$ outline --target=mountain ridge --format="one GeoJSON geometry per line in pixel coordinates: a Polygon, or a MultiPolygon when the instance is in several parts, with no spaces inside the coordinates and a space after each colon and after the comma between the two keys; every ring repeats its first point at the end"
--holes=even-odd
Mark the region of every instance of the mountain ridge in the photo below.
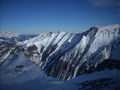
{"type": "Polygon", "coordinates": [[[120,24],[115,24],[117,25],[100,26],[92,27],[87,31],[82,33],[60,32],[62,31],[56,32],[47,32],[34,35],[19,35],[15,37],[9,37],[4,35],[0,36],[0,83],[1,81],[0,86],[2,86],[2,90],[7,90],[10,88],[14,90],[15,89],[21,90],[25,88],[27,89],[34,90],[34,89],[38,90],[42,89],[43,90],[54,90],[56,89],[61,90],[65,89],[66,90],[77,90],[84,89],[82,90],[91,89],[102,89],[100,88],[106,89],[106,88],[111,90],[118,89],[119,89],[120,73],[120,24]],[[96,85],[100,85],[97,88],[96,85]],[[60,81],[63,80],[65,81],[60,81]]]}
{"type": "Polygon", "coordinates": [[[24,51],[25,55],[26,55],[40,67],[42,71],[43,71],[49,76],[57,77],[64,80],[68,80],[80,75],[82,70],[92,69],[91,68],[91,67],[95,67],[94,68],[105,59],[110,59],[108,58],[115,59],[120,59],[119,50],[120,50],[119,46],[120,40],[120,24],[114,24],[116,25],[101,26],[91,27],[88,31],[81,33],[72,33],[60,31],[58,32],[51,32],[41,33],[38,35],[28,38],[20,42],[17,44],[23,46],[24,51]],[[29,51],[29,49],[31,46],[31,51],[29,51]],[[61,69],[58,68],[61,67],[61,69]],[[117,46],[117,51],[116,49],[117,46]],[[114,42],[114,46],[113,44],[114,42]]]}

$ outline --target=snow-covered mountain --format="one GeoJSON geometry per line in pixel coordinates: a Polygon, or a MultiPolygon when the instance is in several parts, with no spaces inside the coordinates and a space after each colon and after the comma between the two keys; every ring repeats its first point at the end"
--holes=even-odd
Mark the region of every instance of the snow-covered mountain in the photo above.
{"type": "Polygon", "coordinates": [[[26,45],[25,50],[25,54],[29,56],[30,56],[31,59],[36,62],[43,71],[49,76],[57,77],[64,80],[68,80],[80,75],[81,74],[88,72],[89,70],[94,71],[94,70],[97,66],[98,65],[106,59],[115,59],[120,60],[120,25],[116,24],[118,25],[100,26],[90,28],[87,32],[79,33],[60,32],[52,33],[42,33],[38,36],[29,40],[24,41],[22,45],[26,45]],[[35,49],[36,46],[36,50],[32,50],[30,53],[29,49],[35,49]],[[31,55],[31,53],[34,53],[34,52],[36,53],[31,55]]]}
{"type": "MultiPolygon", "coordinates": [[[[80,84],[78,85],[80,85],[79,89],[85,90],[88,88],[84,88],[83,83],[88,83],[89,87],[94,82],[95,78],[91,80],[88,82],[90,78],[91,75],[94,74],[93,76],[97,74],[98,75],[103,71],[104,73],[100,75],[102,75],[101,79],[97,77],[95,83],[100,81],[100,80],[105,78],[105,82],[109,81],[108,79],[113,78],[115,79],[111,79],[117,83],[118,83],[118,87],[120,85],[117,80],[113,77],[107,78],[103,77],[111,73],[112,73],[116,76],[113,72],[117,72],[117,76],[118,78],[120,74],[120,24],[116,24],[114,25],[102,26],[98,26],[92,27],[87,31],[82,33],[78,33],[62,32],[63,31],[55,32],[49,32],[41,33],[38,35],[11,35],[11,37],[7,37],[10,35],[1,35],[0,33],[0,64],[1,64],[0,68],[2,75],[4,70],[6,73],[8,69],[3,70],[3,68],[7,68],[12,67],[10,72],[12,72],[12,70],[17,68],[18,69],[17,73],[20,73],[21,69],[21,67],[24,72],[24,68],[26,71],[26,67],[22,67],[28,64],[28,62],[25,62],[26,59],[31,62],[35,64],[38,68],[39,66],[40,72],[38,73],[44,73],[45,75],[65,80],[71,80],[67,82],[72,82],[76,83],[73,78],[77,79],[77,80],[80,84]],[[83,76],[86,77],[90,77],[85,81],[81,81],[83,76]],[[16,59],[17,55],[17,54],[24,58],[20,59],[16,59]],[[109,70],[105,70],[106,68],[111,69],[109,70]],[[4,44],[3,41],[8,43],[4,44]],[[20,72],[19,70],[20,67],[20,72]]],[[[53,88],[57,88],[61,87],[61,90],[64,85],[64,83],[59,86],[59,85],[55,87],[51,87],[51,90],[53,90],[53,88]]],[[[24,74],[28,75],[28,76],[32,74],[25,72],[24,73],[24,74]]],[[[28,68],[27,71],[31,71],[28,68]]],[[[2,77],[5,78],[10,76],[5,76],[7,77],[2,77]]],[[[76,89],[70,89],[73,90],[78,90],[76,89]]],[[[67,88],[64,90],[68,90],[67,88]]],[[[70,84],[72,87],[71,83],[70,84]]]]}
{"type": "Polygon", "coordinates": [[[16,43],[24,41],[30,39],[39,35],[40,34],[20,34],[9,32],[2,32],[4,31],[0,32],[0,46],[4,45],[13,44],[13,43],[16,44],[16,43]]]}
{"type": "Polygon", "coordinates": [[[11,32],[7,32],[1,31],[0,33],[0,37],[10,38],[14,37],[18,37],[19,35],[19,34],[11,32]]]}

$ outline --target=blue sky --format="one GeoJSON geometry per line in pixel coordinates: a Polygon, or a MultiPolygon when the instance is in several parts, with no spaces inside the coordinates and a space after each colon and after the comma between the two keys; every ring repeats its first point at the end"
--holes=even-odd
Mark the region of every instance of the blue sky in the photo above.
{"type": "Polygon", "coordinates": [[[120,24],[120,1],[118,0],[0,0],[0,30],[4,31],[15,32],[24,33],[28,33],[47,32],[52,31],[54,32],[59,30],[71,32],[81,32],[87,30],[92,26],[99,25],[118,24],[120,24]]]}

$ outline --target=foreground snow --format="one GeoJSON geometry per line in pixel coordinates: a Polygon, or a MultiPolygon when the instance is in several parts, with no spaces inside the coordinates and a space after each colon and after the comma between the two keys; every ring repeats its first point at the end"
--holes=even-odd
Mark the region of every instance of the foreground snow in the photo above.
{"type": "Polygon", "coordinates": [[[0,68],[0,86],[1,90],[27,90],[25,89],[34,90],[43,90],[50,87],[54,85],[63,83],[63,81],[60,81],[60,80],[49,77],[48,77],[42,73],[39,67],[32,61],[26,58],[22,52],[18,52],[16,56],[14,56],[8,60],[6,60],[4,64],[3,63],[1,67],[0,68]],[[19,65],[23,65],[23,68],[18,71],[15,70],[16,66],[18,66],[19,65]]]}
{"type": "Polygon", "coordinates": [[[75,78],[75,79],[70,80],[60,85],[57,85],[52,87],[46,90],[88,90],[86,89],[90,90],[109,90],[107,89],[111,90],[115,90],[115,88],[116,88],[120,89],[120,71],[118,70],[109,70],[107,69],[99,72],[95,72],[90,74],[84,74],[80,76],[75,78]],[[99,85],[103,85],[103,87],[101,88],[96,89],[98,88],[96,87],[100,87],[98,86],[95,87],[97,88],[91,87],[93,86],[88,87],[92,89],[88,89],[87,85],[88,81],[90,85],[91,85],[93,81],[101,80],[103,79],[107,79],[109,80],[105,82],[109,85],[107,85],[103,82],[93,82],[95,83],[99,83],[99,85]],[[86,87],[85,85],[83,89],[83,85],[85,84],[86,84],[86,87]],[[110,78],[112,82],[109,81],[110,78]]]}

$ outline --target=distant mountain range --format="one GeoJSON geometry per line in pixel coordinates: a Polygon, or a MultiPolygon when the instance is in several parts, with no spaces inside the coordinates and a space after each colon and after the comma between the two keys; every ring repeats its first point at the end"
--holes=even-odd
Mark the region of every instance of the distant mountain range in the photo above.
{"type": "MultiPolygon", "coordinates": [[[[7,83],[9,88],[9,83],[10,85],[14,85],[16,83],[23,83],[30,80],[36,80],[36,78],[39,78],[44,77],[44,80],[42,79],[42,82],[44,82],[44,80],[48,80],[47,83],[53,83],[53,81],[56,81],[56,83],[60,83],[56,86],[50,84],[51,88],[50,89],[48,88],[39,89],[40,87],[38,87],[38,90],[45,90],[48,89],[48,90],[56,90],[57,88],[60,88],[58,90],[101,90],[101,88],[103,88],[106,89],[111,88],[111,90],[115,90],[116,87],[119,90],[120,89],[119,86],[120,86],[120,24],[108,25],[107,26],[95,26],[95,27],[92,27],[88,31],[82,33],[70,33],[70,32],[59,31],[59,32],[47,32],[39,33],[39,34],[24,34],[25,35],[10,33],[9,32],[0,32],[0,74],[2,75],[0,76],[2,79],[1,79],[1,85],[3,85],[2,89],[4,90],[5,87],[7,83]],[[68,82],[61,81],[61,80],[69,80],[68,82]],[[61,79],[61,80],[51,78],[53,77],[61,79]],[[13,80],[13,84],[10,84],[13,80]],[[98,84],[100,87],[96,87],[98,84]],[[50,79],[48,79],[48,77],[51,77],[50,79]],[[82,77],[84,78],[84,80],[82,80],[82,77]],[[102,84],[106,84],[106,85],[102,85],[102,84]],[[72,84],[75,83],[75,85],[72,84]],[[110,86],[112,84],[113,86],[110,86]],[[62,89],[62,88],[65,88],[65,89],[62,89]],[[118,79],[115,78],[117,77],[118,79]],[[85,77],[87,78],[85,79],[85,77]],[[49,82],[49,80],[51,81],[49,82]],[[69,85],[70,87],[68,87],[69,85]],[[20,76],[20,79],[19,76],[20,76]],[[9,80],[12,80],[12,81],[9,80]],[[117,74],[116,73],[117,72],[117,74]]],[[[32,87],[31,90],[36,89],[32,87]]],[[[45,82],[43,86],[46,85],[46,83],[45,82]]],[[[49,84],[47,84],[48,86],[49,87],[49,84]]],[[[7,90],[7,88],[5,90],[7,90]]]]}

